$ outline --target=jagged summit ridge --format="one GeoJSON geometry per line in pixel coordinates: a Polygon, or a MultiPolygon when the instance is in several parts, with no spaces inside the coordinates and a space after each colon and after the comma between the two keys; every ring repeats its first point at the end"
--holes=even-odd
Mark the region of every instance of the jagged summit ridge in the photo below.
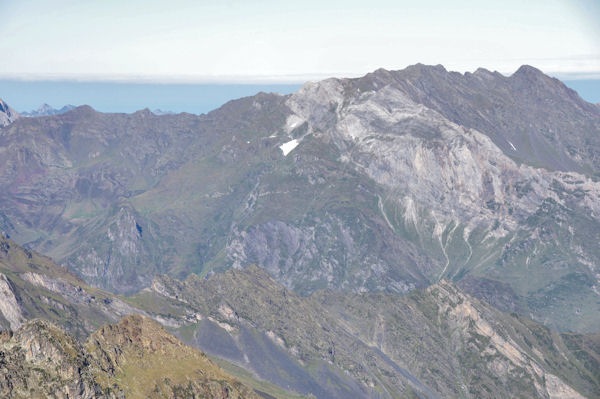
{"type": "Polygon", "coordinates": [[[600,114],[598,109],[580,98],[577,93],[555,78],[551,78],[535,67],[524,65],[509,77],[496,72],[490,72],[481,68],[474,73],[449,72],[441,65],[433,66],[417,64],[398,71],[378,70],[361,78],[343,80],[344,86],[362,90],[375,90],[390,85],[408,95],[410,99],[440,113],[446,118],[463,126],[473,128],[489,136],[496,145],[515,160],[554,170],[573,171],[594,174],[600,171],[599,149],[600,114]],[[566,120],[557,116],[568,113],[573,119],[566,120]]]}

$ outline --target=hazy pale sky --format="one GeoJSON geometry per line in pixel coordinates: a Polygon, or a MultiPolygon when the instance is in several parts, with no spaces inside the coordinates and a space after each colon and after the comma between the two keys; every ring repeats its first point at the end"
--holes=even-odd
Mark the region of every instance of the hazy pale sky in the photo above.
{"type": "Polygon", "coordinates": [[[473,70],[480,66],[510,74],[522,64],[531,64],[550,74],[564,78],[600,76],[600,0],[519,0],[485,1],[477,0],[345,1],[203,0],[0,0],[0,78],[145,79],[159,81],[299,81],[327,76],[357,76],[378,68],[399,69],[414,63],[443,64],[447,69],[461,71],[473,70]]]}

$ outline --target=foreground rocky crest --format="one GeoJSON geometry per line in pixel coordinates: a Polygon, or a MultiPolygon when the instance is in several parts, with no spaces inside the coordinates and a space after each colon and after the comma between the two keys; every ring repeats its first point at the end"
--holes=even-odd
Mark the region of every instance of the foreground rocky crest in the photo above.
{"type": "Polygon", "coordinates": [[[142,316],[127,316],[115,325],[106,325],[90,337],[84,347],[53,324],[40,320],[30,321],[14,333],[4,332],[0,344],[0,391],[5,398],[29,398],[40,397],[71,398],[185,398],[206,397],[222,399],[229,398],[258,398],[256,394],[223,372],[200,352],[184,345],[154,322],[142,316]]]}

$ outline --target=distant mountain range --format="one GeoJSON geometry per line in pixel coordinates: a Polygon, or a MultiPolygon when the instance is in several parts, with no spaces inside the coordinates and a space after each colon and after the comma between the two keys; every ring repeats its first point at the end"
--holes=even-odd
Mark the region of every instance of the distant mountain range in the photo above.
{"type": "Polygon", "coordinates": [[[75,106],[71,105],[66,105],[59,109],[56,109],[51,106],[47,104],[43,104],[36,110],[28,112],[22,112],[20,116],[29,117],[41,117],[46,116],[59,115],[67,112],[76,108],[75,106]]]}
{"type": "MultiPolygon", "coordinates": [[[[63,114],[78,107],[71,105],[66,105],[59,109],[56,109],[51,106],[47,104],[43,104],[36,110],[31,111],[27,112],[21,112],[19,115],[23,117],[40,117],[58,115],[63,114]]],[[[155,115],[170,115],[175,113],[168,111],[164,111],[160,109],[156,109],[151,112],[155,115]]]]}

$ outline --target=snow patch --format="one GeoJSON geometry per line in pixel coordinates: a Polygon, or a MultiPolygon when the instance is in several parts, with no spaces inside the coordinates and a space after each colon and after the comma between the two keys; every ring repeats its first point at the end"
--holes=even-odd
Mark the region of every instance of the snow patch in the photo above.
{"type": "Polygon", "coordinates": [[[279,146],[284,156],[286,156],[295,148],[296,148],[299,143],[298,139],[294,139],[292,140],[287,142],[279,146]]]}

